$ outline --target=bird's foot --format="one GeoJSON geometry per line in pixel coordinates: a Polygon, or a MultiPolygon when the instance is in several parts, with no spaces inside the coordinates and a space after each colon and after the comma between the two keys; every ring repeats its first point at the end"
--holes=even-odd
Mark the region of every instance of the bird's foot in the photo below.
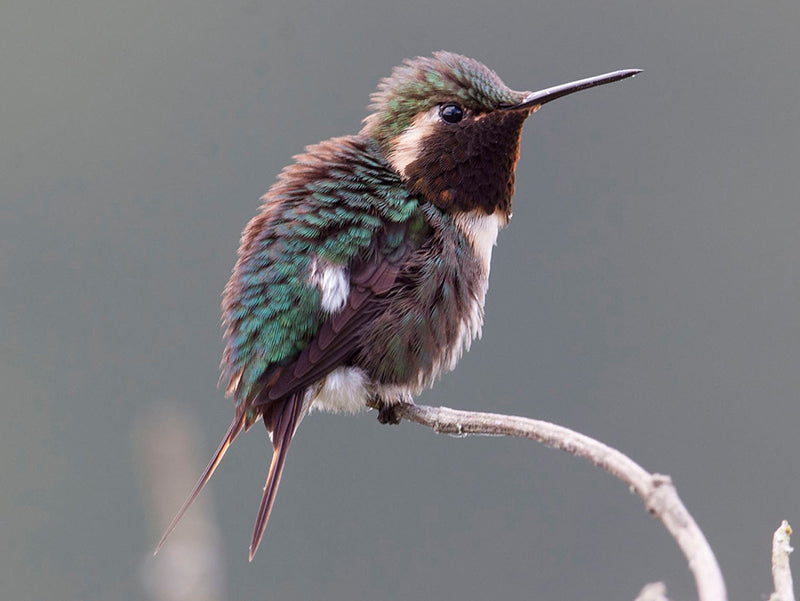
{"type": "Polygon", "coordinates": [[[387,402],[376,396],[372,398],[367,402],[367,406],[371,408],[376,409],[378,413],[377,418],[380,424],[391,424],[395,425],[401,423],[401,418],[398,411],[398,404],[387,402]]]}
{"type": "Polygon", "coordinates": [[[398,406],[394,404],[382,404],[378,409],[378,414],[377,418],[380,424],[391,424],[396,425],[401,422],[401,418],[398,414],[398,406]]]}

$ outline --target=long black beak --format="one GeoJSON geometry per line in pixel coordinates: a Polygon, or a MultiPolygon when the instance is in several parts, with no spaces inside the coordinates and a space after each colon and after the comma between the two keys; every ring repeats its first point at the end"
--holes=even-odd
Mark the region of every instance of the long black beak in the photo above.
{"type": "Polygon", "coordinates": [[[639,69],[626,69],[612,72],[564,84],[556,86],[528,94],[519,104],[502,107],[505,110],[536,109],[540,106],[554,100],[573,93],[586,89],[602,85],[619,81],[633,76],[643,71],[639,69]]]}

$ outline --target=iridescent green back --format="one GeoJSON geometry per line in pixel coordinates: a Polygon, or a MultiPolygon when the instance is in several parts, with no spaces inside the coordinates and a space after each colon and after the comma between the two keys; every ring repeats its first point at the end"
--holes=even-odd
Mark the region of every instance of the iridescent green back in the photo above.
{"type": "Polygon", "coordinates": [[[311,261],[317,259],[333,265],[345,265],[369,247],[376,232],[386,223],[405,222],[419,207],[398,178],[368,141],[359,137],[345,137],[327,141],[307,149],[307,153],[296,157],[296,163],[283,171],[278,181],[265,196],[260,214],[251,220],[244,232],[238,260],[226,289],[223,304],[226,348],[223,355],[221,381],[238,402],[251,400],[261,387],[260,379],[275,367],[287,363],[306,347],[317,333],[324,318],[319,290],[309,282],[311,261]]]}

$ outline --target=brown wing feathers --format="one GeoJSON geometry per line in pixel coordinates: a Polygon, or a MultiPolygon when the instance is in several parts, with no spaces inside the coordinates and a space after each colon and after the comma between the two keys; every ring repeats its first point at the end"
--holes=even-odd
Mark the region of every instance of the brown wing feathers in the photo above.
{"type": "Polygon", "coordinates": [[[385,260],[362,266],[368,273],[366,278],[360,269],[351,275],[351,292],[345,307],[324,322],[317,335],[292,363],[288,365],[262,398],[257,399],[254,404],[274,402],[296,390],[302,390],[318,381],[338,366],[347,364],[358,352],[361,333],[365,325],[382,314],[385,295],[390,291],[399,274],[399,264],[385,260]]]}

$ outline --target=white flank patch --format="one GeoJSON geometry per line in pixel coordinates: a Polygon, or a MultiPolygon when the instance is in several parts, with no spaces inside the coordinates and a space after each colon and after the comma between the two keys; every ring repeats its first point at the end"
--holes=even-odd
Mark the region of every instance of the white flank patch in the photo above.
{"type": "Polygon", "coordinates": [[[423,141],[432,131],[435,125],[439,120],[439,106],[437,105],[428,111],[418,114],[411,123],[397,138],[393,148],[389,154],[388,161],[396,171],[404,177],[407,166],[416,160],[422,148],[423,141]]]}
{"type": "Polygon", "coordinates": [[[360,369],[352,367],[340,367],[328,374],[324,380],[322,386],[313,401],[312,408],[328,412],[338,412],[355,413],[366,408],[366,403],[369,397],[368,379],[365,373],[360,369]]]}
{"type": "Polygon", "coordinates": [[[321,303],[322,309],[328,313],[335,313],[343,308],[349,295],[349,278],[345,267],[329,265],[321,266],[316,258],[312,260],[310,268],[310,281],[321,291],[321,303]]]}

